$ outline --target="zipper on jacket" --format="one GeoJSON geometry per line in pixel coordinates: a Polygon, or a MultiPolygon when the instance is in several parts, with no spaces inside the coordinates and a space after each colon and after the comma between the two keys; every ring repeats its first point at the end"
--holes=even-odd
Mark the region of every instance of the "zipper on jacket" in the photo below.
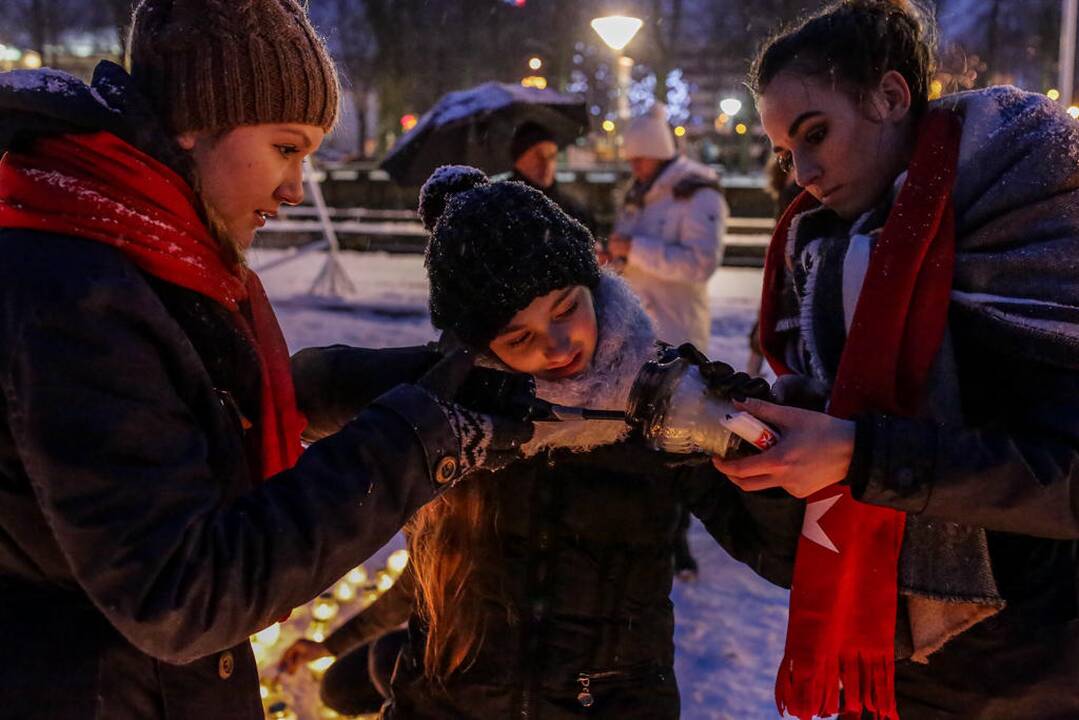
{"type": "Polygon", "coordinates": [[[581,689],[577,697],[578,702],[585,708],[591,707],[594,703],[594,698],[591,692],[591,676],[582,672],[578,677],[578,682],[581,689]]]}
{"type": "Polygon", "coordinates": [[[582,672],[578,674],[577,681],[580,688],[577,699],[581,706],[588,708],[594,706],[595,698],[592,692],[593,681],[642,679],[648,676],[652,675],[661,682],[665,680],[664,672],[653,671],[605,671],[588,673],[582,672]]]}

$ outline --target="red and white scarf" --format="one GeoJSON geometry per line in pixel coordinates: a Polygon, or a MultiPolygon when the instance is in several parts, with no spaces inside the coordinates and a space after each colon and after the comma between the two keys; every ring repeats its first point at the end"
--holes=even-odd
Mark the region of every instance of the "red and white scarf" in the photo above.
{"type": "MultiPolygon", "coordinates": [[[[786,647],[776,682],[777,708],[803,720],[843,712],[859,718],[864,710],[886,720],[898,719],[894,689],[894,641],[898,594],[898,564],[905,523],[905,513],[854,501],[847,487],[835,485],[807,497],[806,514],[795,563],[786,647]]],[[[961,122],[953,112],[939,110],[930,112],[921,122],[908,175],[875,245],[840,361],[828,408],[830,415],[847,419],[872,410],[906,417],[915,413],[924,396],[930,367],[944,337],[955,258],[955,222],[951,194],[958,156],[961,122]]],[[[766,257],[760,328],[764,354],[778,375],[792,372],[784,362],[785,339],[776,329],[786,266],[785,253],[793,217],[818,205],[807,192],[794,201],[777,226],[766,257]]]]}

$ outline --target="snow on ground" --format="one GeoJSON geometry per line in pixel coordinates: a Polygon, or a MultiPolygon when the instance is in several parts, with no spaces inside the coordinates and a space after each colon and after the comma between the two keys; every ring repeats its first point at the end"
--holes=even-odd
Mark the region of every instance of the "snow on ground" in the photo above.
{"type": "MultiPolygon", "coordinates": [[[[682,717],[691,720],[757,720],[777,717],[773,700],[774,673],[782,653],[787,614],[787,592],[765,582],[733,560],[714,543],[699,523],[693,525],[690,540],[701,567],[700,579],[690,584],[677,583],[672,596],[676,611],[677,672],[682,698],[682,717]]],[[[326,255],[310,254],[261,273],[292,353],[304,347],[339,343],[375,347],[422,344],[436,337],[426,312],[427,287],[421,256],[351,253],[341,253],[341,264],[357,289],[347,300],[331,301],[309,293],[326,255]]],[[[762,273],[757,269],[721,268],[708,287],[713,318],[709,355],[743,368],[747,358],[746,338],[755,318],[762,273]]],[[[289,252],[253,249],[248,258],[254,269],[289,252]]]]}

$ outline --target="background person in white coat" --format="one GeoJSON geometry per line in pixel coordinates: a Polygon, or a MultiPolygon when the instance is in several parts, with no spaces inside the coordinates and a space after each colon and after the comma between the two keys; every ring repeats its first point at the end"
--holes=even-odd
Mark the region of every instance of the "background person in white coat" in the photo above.
{"type": "Polygon", "coordinates": [[[631,121],[624,132],[624,152],[629,161],[635,181],[626,195],[622,212],[608,241],[607,251],[612,261],[624,263],[623,276],[641,299],[646,310],[656,324],[658,338],[675,345],[690,341],[707,353],[710,330],[710,318],[706,288],[721,259],[723,230],[729,211],[721,193],[717,174],[706,166],[678,154],[666,117],[666,106],[656,103],[643,115],[631,121]]]}
{"type": "MultiPolygon", "coordinates": [[[[711,320],[707,298],[707,283],[720,263],[722,234],[728,211],[716,173],[706,166],[678,154],[667,120],[666,106],[657,102],[643,115],[631,121],[624,133],[624,151],[635,179],[624,199],[623,208],[600,259],[616,263],[654,322],[658,339],[675,345],[690,342],[707,354],[711,320]]],[[[683,510],[674,548],[675,571],[680,579],[691,580],[698,575],[698,566],[688,546],[689,513],[683,510]]]]}

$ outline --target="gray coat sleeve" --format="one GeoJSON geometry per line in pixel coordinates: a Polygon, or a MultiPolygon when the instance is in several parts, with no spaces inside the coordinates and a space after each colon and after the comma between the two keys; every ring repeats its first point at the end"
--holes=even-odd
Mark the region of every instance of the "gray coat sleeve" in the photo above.
{"type": "Polygon", "coordinates": [[[0,361],[0,377],[15,445],[38,502],[78,586],[122,634],[142,651],[168,662],[183,663],[235,645],[314,596],[389,540],[418,508],[437,495],[432,468],[457,445],[444,416],[423,392],[409,386],[399,387],[346,424],[340,432],[308,448],[295,467],[256,485],[251,478],[221,475],[210,463],[211,434],[189,400],[190,370],[177,360],[193,352],[146,282],[133,269],[118,280],[39,292],[0,361]]]}
{"type": "Polygon", "coordinates": [[[1044,370],[1032,375],[1026,389],[991,399],[1007,409],[996,419],[974,426],[948,426],[931,421],[872,414],[858,418],[854,457],[847,479],[855,499],[990,530],[1057,539],[1079,538],[1079,380],[1074,372],[1044,370]]]}

